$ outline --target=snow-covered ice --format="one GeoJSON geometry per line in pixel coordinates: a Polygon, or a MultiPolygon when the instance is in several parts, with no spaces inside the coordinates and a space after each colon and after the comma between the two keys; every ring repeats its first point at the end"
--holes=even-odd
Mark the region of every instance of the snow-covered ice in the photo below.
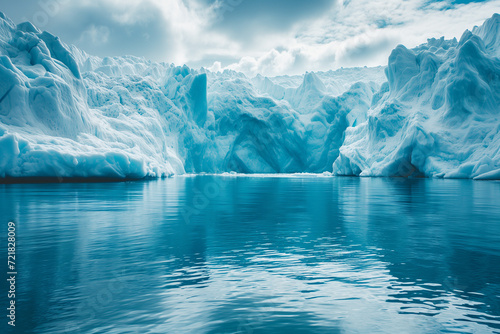
{"type": "Polygon", "coordinates": [[[499,56],[500,15],[496,14],[481,26],[465,32],[460,40],[431,39],[425,44],[411,50],[400,45],[391,53],[386,73],[388,80],[371,104],[367,122],[348,129],[338,158],[334,163],[333,172],[338,175],[383,176],[418,176],[455,178],[500,179],[500,62],[499,56]]]}
{"type": "Polygon", "coordinates": [[[150,61],[132,56],[102,58],[91,56],[26,22],[16,26],[0,12],[0,177],[105,177],[128,178],[157,177],[186,173],[305,173],[332,172],[336,175],[453,177],[487,179],[500,178],[500,30],[500,16],[496,14],[482,26],[465,32],[460,41],[436,39],[411,50],[399,45],[391,54],[387,67],[342,69],[299,76],[258,77],[250,78],[234,71],[212,72],[150,61]]]}

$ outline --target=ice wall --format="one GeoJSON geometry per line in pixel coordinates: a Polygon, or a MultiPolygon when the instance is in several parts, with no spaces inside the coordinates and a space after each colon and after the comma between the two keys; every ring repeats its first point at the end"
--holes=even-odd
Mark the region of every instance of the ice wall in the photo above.
{"type": "MultiPolygon", "coordinates": [[[[126,108],[120,108],[117,117],[109,117],[89,104],[95,87],[88,87],[90,80],[83,79],[76,56],[56,37],[46,32],[42,32],[27,22],[16,26],[1,13],[0,23],[0,177],[88,177],[141,178],[147,176],[159,176],[183,172],[183,165],[160,129],[168,124],[159,122],[160,118],[158,110],[137,111],[127,115],[126,108]]],[[[118,97],[121,90],[119,85],[114,85],[116,93],[108,98],[118,97]]]]}
{"type": "Polygon", "coordinates": [[[294,76],[248,78],[243,74],[232,71],[217,73],[150,61],[132,56],[101,58],[92,56],[25,22],[17,26],[0,13],[0,178],[33,176],[138,178],[158,177],[187,172],[235,172],[252,173],[332,172],[337,175],[428,177],[500,178],[500,109],[499,18],[496,14],[482,25],[464,33],[460,40],[429,39],[427,43],[411,50],[399,45],[390,55],[387,67],[345,69],[294,76]]]}
{"type": "Polygon", "coordinates": [[[339,158],[334,162],[333,170],[336,175],[387,176],[414,176],[487,179],[500,177],[500,79],[499,38],[500,16],[496,14],[481,26],[465,32],[460,40],[431,39],[425,44],[411,50],[400,45],[391,53],[386,71],[388,83],[368,112],[368,121],[347,130],[339,158]]]}

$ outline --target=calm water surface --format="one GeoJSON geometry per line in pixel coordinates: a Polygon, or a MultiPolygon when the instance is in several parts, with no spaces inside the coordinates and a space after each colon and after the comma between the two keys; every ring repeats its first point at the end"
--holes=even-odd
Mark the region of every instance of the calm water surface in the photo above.
{"type": "MultiPolygon", "coordinates": [[[[500,333],[500,183],[451,180],[410,180],[307,177],[249,177],[191,176],[156,181],[108,184],[0,185],[0,211],[5,237],[8,219],[17,222],[17,259],[18,269],[16,333],[417,333],[500,333]]],[[[1,309],[5,309],[7,286],[3,278],[0,285],[1,309]]],[[[1,238],[2,263],[6,262],[6,237],[1,238]]],[[[4,311],[0,331],[7,327],[4,311]]]]}

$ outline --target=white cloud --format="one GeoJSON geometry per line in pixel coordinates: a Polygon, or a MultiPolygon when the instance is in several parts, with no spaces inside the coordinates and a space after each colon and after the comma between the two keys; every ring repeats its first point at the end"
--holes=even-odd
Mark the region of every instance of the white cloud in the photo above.
{"type": "Polygon", "coordinates": [[[89,42],[99,46],[107,43],[109,39],[110,31],[108,27],[104,26],[99,26],[91,25],[89,29],[85,30],[81,35],[79,42],[82,43],[87,43],[89,42]]]}
{"type": "Polygon", "coordinates": [[[294,64],[300,51],[300,50],[283,51],[281,52],[273,49],[259,58],[250,57],[244,57],[237,63],[227,66],[227,68],[233,70],[245,73],[248,75],[253,76],[259,73],[269,76],[278,75],[287,72],[294,64]]]}
{"type": "Polygon", "coordinates": [[[215,61],[212,66],[208,67],[207,69],[212,72],[221,72],[222,70],[222,66],[221,62],[217,61],[215,61]]]}
{"type": "Polygon", "coordinates": [[[227,66],[227,68],[241,71],[251,76],[259,73],[269,75],[288,73],[301,73],[307,70],[326,70],[338,68],[342,66],[368,66],[385,65],[392,49],[398,44],[414,47],[433,37],[459,38],[464,31],[480,24],[494,13],[500,11],[500,0],[486,2],[465,4],[452,7],[445,2],[426,5],[426,1],[414,0],[410,1],[390,0],[379,2],[368,0],[354,0],[346,4],[342,3],[331,12],[315,21],[296,26],[290,38],[284,41],[283,36],[273,41],[277,45],[285,45],[284,49],[279,52],[274,48],[268,51],[263,50],[258,56],[243,56],[239,62],[227,66]],[[442,10],[445,5],[450,9],[442,10]]]}
{"type": "Polygon", "coordinates": [[[427,38],[444,36],[448,38],[460,37],[463,31],[481,23],[495,12],[500,12],[500,0],[451,5],[449,0],[434,2],[426,0],[330,0],[304,2],[293,0],[286,2],[290,7],[294,6],[293,16],[288,15],[287,8],[276,5],[279,1],[273,2],[242,0],[84,0],[77,1],[58,0],[57,10],[52,10],[47,29],[63,38],[68,43],[72,43],[100,56],[130,54],[178,64],[194,64],[222,70],[226,68],[242,71],[250,75],[260,73],[268,75],[301,73],[305,71],[329,70],[344,66],[374,66],[386,63],[391,50],[399,43],[412,47],[425,42],[427,38]],[[300,6],[307,12],[301,15],[300,6]],[[245,20],[244,24],[239,24],[238,19],[245,20]],[[249,19],[247,9],[253,14],[249,19]],[[311,6],[318,6],[313,10],[309,10],[311,6]]]}
{"type": "MultiPolygon", "coordinates": [[[[204,6],[195,0],[140,0],[138,1],[126,0],[133,3],[137,6],[144,5],[140,3],[150,3],[160,11],[169,29],[169,33],[172,37],[169,47],[172,52],[169,59],[164,60],[181,64],[191,61],[198,61],[208,54],[215,53],[223,55],[229,54],[234,55],[233,50],[237,50],[237,45],[222,34],[210,31],[210,24],[215,18],[215,9],[214,5],[208,6],[204,6]]],[[[126,15],[119,18],[124,22],[134,21],[129,15],[134,11],[128,11],[126,15]]],[[[106,0],[104,1],[117,2],[123,4],[122,0],[106,0]]],[[[155,41],[159,44],[163,41],[155,41]]]]}

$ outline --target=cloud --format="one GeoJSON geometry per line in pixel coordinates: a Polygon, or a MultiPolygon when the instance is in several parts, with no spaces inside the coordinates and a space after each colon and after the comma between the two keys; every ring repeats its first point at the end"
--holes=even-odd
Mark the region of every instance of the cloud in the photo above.
{"type": "Polygon", "coordinates": [[[179,65],[204,66],[222,70],[226,68],[242,71],[250,75],[259,73],[269,75],[301,73],[307,71],[329,70],[344,66],[372,66],[385,64],[392,49],[399,43],[412,47],[425,42],[427,38],[444,36],[448,38],[459,37],[465,29],[478,25],[495,12],[500,12],[500,0],[481,1],[461,0],[386,0],[382,2],[369,0],[273,0],[82,0],[78,1],[60,0],[27,0],[21,2],[10,2],[1,8],[17,22],[24,18],[33,21],[37,19],[43,28],[61,37],[65,42],[73,44],[92,54],[106,56],[131,54],[159,61],[173,62],[179,65]]]}
{"type": "Polygon", "coordinates": [[[258,38],[260,34],[265,34],[286,31],[299,22],[306,20],[317,18],[336,5],[336,1],[328,0],[310,0],[306,2],[302,0],[219,0],[213,4],[217,20],[215,20],[213,28],[230,35],[237,39],[243,38],[248,39],[258,38]]]}
{"type": "Polygon", "coordinates": [[[140,1],[125,0],[121,1],[111,0],[94,1],[86,0],[75,1],[63,0],[43,0],[30,6],[31,12],[26,14],[28,19],[36,22],[36,18],[47,17],[47,22],[41,28],[49,31],[59,36],[67,43],[76,45],[91,54],[102,56],[111,56],[129,54],[134,54],[157,60],[163,60],[171,55],[167,46],[173,39],[167,23],[154,3],[148,0],[140,1]],[[151,43],[151,40],[163,41],[160,43],[151,43]],[[151,36],[149,40],[143,37],[147,35],[151,36]]]}
{"type": "Polygon", "coordinates": [[[277,48],[262,52],[258,55],[242,57],[239,61],[229,65],[225,68],[241,71],[251,76],[258,73],[272,75],[285,73],[292,74],[302,73],[307,70],[325,70],[334,69],[344,66],[368,66],[385,65],[392,49],[399,44],[404,44],[409,47],[414,47],[433,37],[459,38],[464,31],[480,24],[494,13],[500,11],[500,1],[472,2],[465,4],[454,4],[442,1],[430,3],[421,1],[386,0],[384,3],[365,0],[355,0],[341,3],[327,14],[310,23],[294,26],[292,37],[285,40],[281,38],[274,41],[275,45],[283,46],[278,53],[277,48]]]}
{"type": "Polygon", "coordinates": [[[102,0],[98,1],[88,0],[73,1],[65,0],[26,0],[26,3],[9,6],[6,13],[18,22],[25,20],[35,21],[42,28],[59,36],[67,43],[76,45],[91,54],[102,56],[115,56],[128,54],[145,57],[153,60],[181,63],[200,60],[208,53],[227,54],[227,50],[236,50],[234,43],[220,34],[210,32],[207,27],[212,15],[213,8],[200,5],[194,0],[102,0]]]}
{"type": "Polygon", "coordinates": [[[260,73],[269,76],[281,74],[287,72],[296,61],[300,53],[300,50],[284,51],[279,52],[275,48],[262,56],[257,58],[251,57],[244,57],[237,63],[228,66],[225,68],[245,73],[248,75],[253,76],[260,73]]]}
{"type": "Polygon", "coordinates": [[[196,1],[180,0],[102,0],[98,2],[87,0],[83,0],[78,5],[70,4],[64,14],[65,19],[60,21],[65,25],[72,21],[77,29],[83,28],[92,30],[93,25],[101,25],[109,28],[109,41],[105,47],[88,43],[83,39],[77,40],[76,45],[99,55],[119,55],[130,54],[147,57],[152,60],[174,62],[180,64],[190,61],[196,61],[202,59],[206,54],[215,53],[222,55],[228,52],[223,50],[234,50],[236,45],[220,34],[213,33],[208,30],[209,20],[212,8],[199,5],[196,1]]]}
{"type": "Polygon", "coordinates": [[[207,68],[209,71],[216,72],[221,72],[222,70],[222,66],[221,62],[217,61],[215,61],[212,66],[211,66],[207,68]]]}
{"type": "Polygon", "coordinates": [[[87,43],[91,43],[97,46],[100,46],[109,42],[110,29],[106,26],[99,26],[91,25],[89,29],[84,31],[81,36],[79,40],[79,44],[87,43]]]}

